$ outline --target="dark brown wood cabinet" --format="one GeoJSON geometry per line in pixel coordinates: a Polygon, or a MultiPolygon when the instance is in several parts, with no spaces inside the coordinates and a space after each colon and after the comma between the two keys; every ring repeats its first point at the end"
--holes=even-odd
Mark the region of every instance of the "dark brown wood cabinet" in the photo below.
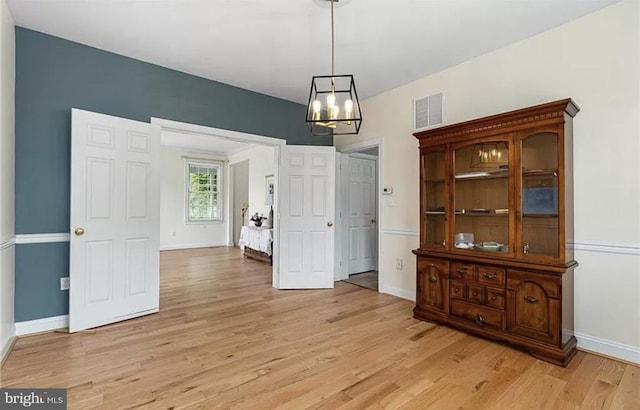
{"type": "Polygon", "coordinates": [[[419,319],[436,321],[483,336],[509,342],[523,347],[536,357],[564,366],[576,353],[576,340],[573,334],[573,271],[576,266],[573,249],[573,200],[572,119],[580,109],[570,98],[545,104],[421,132],[415,134],[420,146],[420,247],[413,251],[417,258],[417,296],[414,316],[419,319]]]}
{"type": "Polygon", "coordinates": [[[417,282],[419,285],[417,294],[416,303],[418,308],[427,310],[432,312],[432,314],[443,315],[447,313],[448,309],[448,286],[449,266],[448,262],[438,259],[421,258],[418,262],[417,271],[417,282]]]}

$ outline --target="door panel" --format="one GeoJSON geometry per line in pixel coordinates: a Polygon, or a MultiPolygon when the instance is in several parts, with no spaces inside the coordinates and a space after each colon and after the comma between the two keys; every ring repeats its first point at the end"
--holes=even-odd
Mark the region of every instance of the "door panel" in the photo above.
{"type": "Polygon", "coordinates": [[[150,124],[74,109],[72,113],[70,281],[70,331],[74,332],[154,312],[159,308],[159,142],[150,137],[150,124]]]}
{"type": "Polygon", "coordinates": [[[282,150],[282,158],[280,170],[280,264],[279,287],[283,289],[304,288],[332,288],[334,279],[335,166],[335,147],[299,146],[285,146],[282,150]]]}
{"type": "Polygon", "coordinates": [[[377,265],[376,240],[376,161],[370,159],[350,157],[349,164],[349,274],[353,274],[375,270],[377,265]]]}

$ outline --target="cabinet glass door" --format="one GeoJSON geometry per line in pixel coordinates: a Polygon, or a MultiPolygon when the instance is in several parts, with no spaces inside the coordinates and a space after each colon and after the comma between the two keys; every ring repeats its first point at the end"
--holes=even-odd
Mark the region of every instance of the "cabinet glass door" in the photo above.
{"type": "Polygon", "coordinates": [[[510,240],[509,235],[509,143],[506,138],[502,140],[482,141],[474,144],[461,147],[454,151],[454,221],[454,246],[459,249],[468,249],[474,252],[508,253],[510,240]]]}
{"type": "Polygon", "coordinates": [[[423,247],[436,247],[443,248],[445,245],[445,220],[446,203],[445,188],[445,155],[443,150],[438,151],[423,151],[422,158],[422,167],[423,189],[422,187],[423,225],[421,243],[423,247]]]}
{"type": "Polygon", "coordinates": [[[524,137],[521,141],[521,212],[522,216],[521,227],[521,250],[524,255],[537,255],[555,258],[559,257],[559,209],[558,144],[558,134],[551,132],[541,132],[524,137]]]}

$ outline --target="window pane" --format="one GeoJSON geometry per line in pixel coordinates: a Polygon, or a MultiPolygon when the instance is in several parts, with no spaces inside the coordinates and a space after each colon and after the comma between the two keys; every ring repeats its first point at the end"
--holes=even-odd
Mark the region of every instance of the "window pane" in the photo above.
{"type": "Polygon", "coordinates": [[[217,219],[221,218],[221,214],[218,201],[218,173],[220,170],[220,165],[211,165],[211,166],[196,164],[188,164],[188,200],[187,207],[189,220],[204,220],[217,219]]]}

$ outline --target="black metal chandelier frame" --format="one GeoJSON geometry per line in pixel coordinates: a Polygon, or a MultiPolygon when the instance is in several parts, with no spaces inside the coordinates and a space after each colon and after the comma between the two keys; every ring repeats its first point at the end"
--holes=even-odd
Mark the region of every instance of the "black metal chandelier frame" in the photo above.
{"type": "Polygon", "coordinates": [[[308,100],[306,122],[311,134],[318,136],[339,135],[358,134],[362,121],[362,117],[353,75],[349,74],[341,75],[335,75],[335,41],[334,18],[334,3],[338,0],[325,0],[331,2],[331,75],[313,76],[308,100]],[[321,97],[326,97],[326,105],[322,107],[321,97]]]}

